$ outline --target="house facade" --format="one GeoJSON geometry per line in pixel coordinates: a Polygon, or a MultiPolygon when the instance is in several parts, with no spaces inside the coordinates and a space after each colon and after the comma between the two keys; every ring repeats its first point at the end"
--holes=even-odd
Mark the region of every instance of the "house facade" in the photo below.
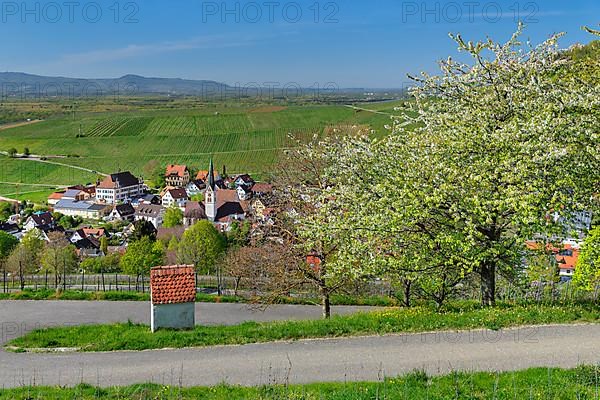
{"type": "Polygon", "coordinates": [[[58,212],[64,215],[76,217],[81,217],[87,219],[93,219],[97,220],[103,218],[109,210],[108,206],[104,204],[97,204],[86,201],[78,201],[64,198],[53,206],[54,211],[58,212]]]}
{"type": "Polygon", "coordinates": [[[135,213],[135,221],[144,220],[152,223],[157,230],[162,226],[164,220],[164,216],[166,209],[159,205],[145,204],[138,207],[135,213]]]}
{"type": "Polygon", "coordinates": [[[162,197],[162,205],[165,207],[170,207],[175,206],[181,208],[185,207],[185,205],[189,198],[187,193],[184,188],[169,188],[165,190],[165,191],[162,197]]]}
{"type": "Polygon", "coordinates": [[[127,203],[128,204],[119,204],[114,206],[111,212],[107,218],[110,221],[134,221],[135,210],[131,204],[127,203]]]}
{"type": "Polygon", "coordinates": [[[40,213],[34,213],[28,218],[23,226],[23,231],[28,232],[33,229],[38,229],[43,230],[52,229],[56,228],[56,223],[51,213],[47,212],[40,213]]]}
{"type": "Polygon", "coordinates": [[[142,196],[144,193],[144,188],[143,181],[133,175],[129,172],[119,172],[106,177],[96,186],[96,195],[97,201],[109,204],[117,204],[133,198],[142,196]]]}
{"type": "Polygon", "coordinates": [[[177,188],[183,188],[187,186],[190,181],[190,174],[189,170],[186,165],[171,165],[173,164],[167,166],[165,176],[165,180],[167,185],[177,188]]]}
{"type": "Polygon", "coordinates": [[[194,195],[202,194],[206,188],[206,184],[203,180],[195,179],[190,182],[186,187],[186,191],[189,197],[196,196],[194,195]]]}

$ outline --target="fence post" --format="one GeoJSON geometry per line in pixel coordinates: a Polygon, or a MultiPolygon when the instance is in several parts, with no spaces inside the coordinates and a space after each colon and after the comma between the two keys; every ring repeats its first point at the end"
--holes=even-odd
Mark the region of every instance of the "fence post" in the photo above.
{"type": "Polygon", "coordinates": [[[7,274],[6,269],[4,263],[3,265],[3,285],[4,293],[8,292],[7,291],[7,274]]]}
{"type": "Polygon", "coordinates": [[[83,269],[82,271],[81,288],[82,293],[84,290],[85,273],[85,272],[83,269]]]}
{"type": "Polygon", "coordinates": [[[120,290],[118,288],[118,274],[119,273],[115,272],[115,289],[116,291],[120,290]]]}
{"type": "Polygon", "coordinates": [[[128,275],[128,291],[131,292],[131,277],[132,276],[128,275]]]}

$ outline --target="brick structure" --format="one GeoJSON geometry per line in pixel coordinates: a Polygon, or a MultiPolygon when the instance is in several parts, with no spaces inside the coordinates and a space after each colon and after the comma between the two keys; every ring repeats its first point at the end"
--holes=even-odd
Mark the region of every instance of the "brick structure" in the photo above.
{"type": "Polygon", "coordinates": [[[196,296],[195,277],[195,272],[193,266],[164,266],[151,269],[151,305],[152,309],[151,322],[151,327],[153,332],[160,328],[183,329],[193,329],[195,325],[195,300],[196,296]]]}

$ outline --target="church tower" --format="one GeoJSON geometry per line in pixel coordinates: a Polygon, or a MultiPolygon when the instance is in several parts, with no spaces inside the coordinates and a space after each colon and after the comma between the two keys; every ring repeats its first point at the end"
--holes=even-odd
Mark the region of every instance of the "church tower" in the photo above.
{"type": "Polygon", "coordinates": [[[209,221],[214,222],[216,218],[217,213],[216,200],[216,188],[214,176],[214,170],[213,161],[211,157],[208,174],[208,180],[206,189],[205,194],[205,212],[207,217],[209,221]]]}

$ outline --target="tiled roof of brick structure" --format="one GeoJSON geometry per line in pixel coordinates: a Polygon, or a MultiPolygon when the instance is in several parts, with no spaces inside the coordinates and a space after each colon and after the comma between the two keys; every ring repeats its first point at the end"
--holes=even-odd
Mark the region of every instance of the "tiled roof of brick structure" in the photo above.
{"type": "Polygon", "coordinates": [[[194,302],[196,297],[195,278],[195,274],[193,266],[164,266],[151,269],[151,298],[153,304],[173,304],[194,302]]]}

